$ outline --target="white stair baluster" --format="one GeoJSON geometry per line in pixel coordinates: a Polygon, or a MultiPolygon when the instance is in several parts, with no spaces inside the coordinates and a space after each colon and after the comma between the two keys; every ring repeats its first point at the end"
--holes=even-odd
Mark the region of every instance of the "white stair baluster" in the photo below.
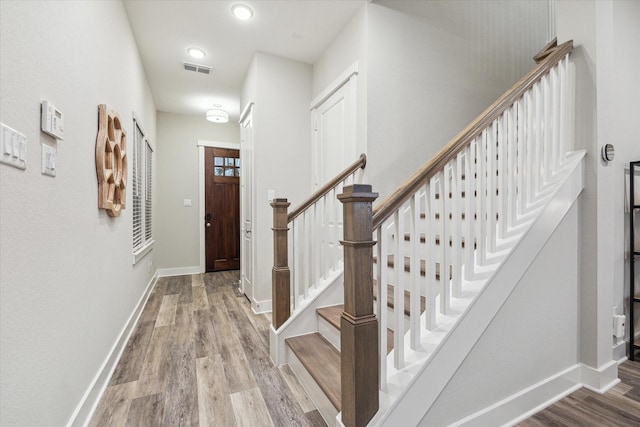
{"type": "Polygon", "coordinates": [[[410,291],[410,346],[414,351],[420,347],[420,338],[421,334],[420,325],[420,301],[421,297],[420,286],[421,271],[420,250],[420,229],[419,225],[420,219],[420,196],[419,191],[416,191],[410,201],[410,227],[411,249],[410,254],[411,260],[410,268],[411,272],[410,291]]]}
{"type": "Polygon", "coordinates": [[[394,368],[401,369],[404,365],[404,218],[403,205],[394,214],[395,243],[394,264],[395,277],[394,292],[394,318],[395,322],[394,345],[394,368]]]}
{"type": "Polygon", "coordinates": [[[386,222],[384,222],[377,228],[377,253],[376,276],[377,298],[376,305],[379,322],[380,367],[380,389],[384,391],[387,389],[387,351],[387,331],[388,327],[387,296],[387,275],[388,269],[386,264],[386,260],[388,251],[387,247],[388,241],[386,232],[387,228],[386,222]]]}
{"type": "Polygon", "coordinates": [[[496,170],[496,133],[498,129],[498,121],[501,119],[497,119],[489,128],[487,138],[487,150],[486,154],[487,160],[487,233],[488,251],[492,253],[496,253],[496,246],[497,228],[496,224],[497,208],[496,181],[497,183],[496,170]]]}
{"type": "Polygon", "coordinates": [[[436,280],[436,258],[437,248],[436,244],[437,224],[435,217],[437,211],[435,195],[437,190],[437,182],[436,177],[432,177],[427,187],[427,200],[425,212],[426,216],[427,229],[426,236],[429,249],[427,259],[427,291],[425,294],[427,315],[426,318],[426,330],[433,330],[437,327],[436,316],[436,302],[437,288],[438,284],[436,280]]]}
{"type": "Polygon", "coordinates": [[[477,190],[477,184],[478,180],[475,177],[475,173],[476,145],[478,138],[475,138],[465,150],[465,198],[464,202],[465,210],[465,225],[464,229],[465,251],[464,249],[465,257],[464,261],[465,269],[464,274],[465,280],[472,280],[474,275],[475,257],[474,243],[475,241],[475,226],[476,222],[475,218],[476,208],[477,207],[475,193],[477,190]]]}
{"type": "Polygon", "coordinates": [[[525,181],[526,183],[525,166],[526,152],[525,135],[526,123],[525,106],[527,94],[525,93],[524,97],[517,101],[517,114],[516,118],[517,124],[517,161],[518,165],[517,184],[517,209],[515,213],[517,223],[517,218],[525,212],[526,194],[525,181]]]}
{"type": "Polygon", "coordinates": [[[451,205],[452,223],[452,249],[451,259],[452,279],[452,297],[460,297],[462,290],[461,279],[462,267],[462,227],[463,223],[462,216],[462,193],[464,190],[464,181],[462,180],[463,172],[463,152],[459,152],[452,164],[452,188],[453,196],[451,205]]]}

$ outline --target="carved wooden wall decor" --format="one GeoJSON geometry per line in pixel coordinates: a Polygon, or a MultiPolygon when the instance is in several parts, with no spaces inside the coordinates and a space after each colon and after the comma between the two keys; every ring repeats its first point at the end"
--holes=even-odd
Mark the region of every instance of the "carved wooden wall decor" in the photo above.
{"type": "Polygon", "coordinates": [[[126,202],[127,163],[126,150],[126,132],[122,127],[119,116],[116,111],[107,109],[106,104],[99,104],[98,109],[98,132],[96,142],[96,168],[98,183],[98,208],[106,210],[109,216],[116,217],[120,215],[121,210],[125,208],[126,202]]]}

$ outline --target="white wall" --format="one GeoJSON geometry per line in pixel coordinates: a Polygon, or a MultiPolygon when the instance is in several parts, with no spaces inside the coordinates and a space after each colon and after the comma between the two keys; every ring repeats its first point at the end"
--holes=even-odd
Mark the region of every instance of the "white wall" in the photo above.
{"type": "Polygon", "coordinates": [[[369,5],[367,26],[368,88],[367,108],[368,156],[367,173],[369,182],[380,195],[380,201],[397,187],[515,82],[535,65],[531,58],[547,41],[547,2],[518,2],[519,7],[512,7],[510,2],[441,2],[379,1],[369,5]],[[508,36],[511,43],[501,41],[508,36]]]}
{"type": "MultiPolygon", "coordinates": [[[[541,382],[545,382],[557,374],[577,365],[578,332],[578,261],[577,248],[578,226],[578,207],[574,204],[506,301],[445,388],[419,424],[425,426],[439,426],[448,425],[476,413],[541,382]]],[[[476,425],[503,425],[512,419],[503,419],[492,423],[481,422],[476,425]]],[[[520,407],[518,414],[536,407],[538,402],[531,407],[520,407]]],[[[546,395],[544,401],[554,396],[546,395]]]]}
{"type": "Polygon", "coordinates": [[[342,73],[354,64],[358,65],[357,88],[357,99],[356,150],[358,154],[367,152],[367,52],[366,48],[367,24],[367,3],[360,10],[350,21],[313,66],[312,98],[316,99],[325,89],[336,89],[331,86],[342,73]]]}
{"type": "MultiPolygon", "coordinates": [[[[611,62],[606,64],[606,78],[611,84],[611,92],[608,99],[602,99],[606,104],[601,107],[608,116],[600,140],[602,144],[609,142],[615,145],[616,156],[610,167],[613,171],[610,183],[613,197],[614,218],[625,218],[625,221],[614,220],[614,268],[614,288],[613,305],[618,307],[618,314],[625,313],[629,316],[629,263],[624,254],[628,252],[628,240],[629,230],[628,213],[624,212],[624,200],[626,196],[624,178],[629,162],[640,160],[640,121],[638,120],[637,101],[640,97],[640,82],[638,75],[640,64],[640,1],[616,1],[611,3],[612,10],[610,23],[612,32],[611,62]]],[[[635,216],[637,235],[640,235],[640,213],[636,212],[635,216]]],[[[640,268],[636,267],[636,289],[640,288],[640,268]]],[[[640,331],[640,315],[636,315],[636,331],[640,331]]],[[[636,249],[640,244],[640,239],[636,238],[636,249]]]]}
{"type": "Polygon", "coordinates": [[[97,132],[97,105],[103,103],[118,111],[129,136],[129,156],[132,142],[132,111],[137,114],[148,133],[152,146],[156,141],[156,121],[155,108],[123,6],[120,2],[49,2],[1,1],[0,10],[0,121],[25,134],[28,140],[28,164],[26,172],[0,164],[0,412],[3,425],[65,425],[89,388],[152,277],[153,250],[137,266],[132,266],[132,203],[130,182],[126,208],[118,218],[111,218],[97,207],[97,183],[95,161],[95,144],[97,132]],[[40,131],[40,101],[47,98],[65,114],[65,139],[57,143],[40,131]],[[41,141],[58,147],[57,177],[53,178],[40,174],[41,141]]]}
{"type": "Polygon", "coordinates": [[[223,124],[208,122],[203,115],[197,116],[158,112],[157,120],[158,148],[156,157],[158,170],[163,172],[158,175],[157,184],[158,191],[157,198],[159,209],[155,223],[156,239],[155,255],[158,268],[182,268],[200,266],[200,236],[202,232],[200,225],[198,154],[197,140],[233,143],[240,144],[239,127],[238,122],[230,122],[223,124]],[[184,199],[191,199],[192,207],[184,207],[184,199]]]}
{"type": "Polygon", "coordinates": [[[255,56],[243,86],[241,104],[243,110],[249,103],[254,102],[254,135],[253,139],[254,153],[253,193],[254,201],[252,234],[254,247],[255,267],[253,281],[253,308],[258,311],[271,310],[271,272],[273,265],[273,241],[272,236],[273,212],[267,197],[268,189],[275,190],[275,198],[287,198],[291,203],[293,208],[307,197],[311,188],[310,155],[311,151],[309,106],[311,99],[311,83],[312,69],[310,65],[260,52],[255,56]]]}
{"type": "Polygon", "coordinates": [[[585,190],[581,199],[581,313],[581,362],[597,371],[610,362],[612,338],[611,319],[613,306],[622,307],[629,277],[625,272],[625,243],[624,182],[624,167],[630,161],[640,159],[640,132],[634,100],[640,95],[640,85],[637,79],[639,31],[637,23],[640,19],[640,4],[632,1],[600,1],[586,0],[581,2],[557,1],[557,24],[559,41],[573,39],[576,46],[573,57],[576,67],[576,140],[579,148],[587,148],[585,190]],[[616,147],[616,159],[608,164],[600,160],[600,147],[610,142],[616,147]]]}

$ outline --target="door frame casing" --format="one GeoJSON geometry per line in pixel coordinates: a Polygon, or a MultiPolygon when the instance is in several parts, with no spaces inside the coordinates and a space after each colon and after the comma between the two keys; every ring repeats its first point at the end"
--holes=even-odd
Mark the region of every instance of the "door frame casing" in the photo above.
{"type": "Polygon", "coordinates": [[[200,273],[206,273],[206,260],[205,237],[205,161],[205,148],[208,147],[214,148],[239,149],[241,144],[237,143],[218,141],[198,140],[197,142],[199,159],[198,166],[199,170],[198,174],[199,194],[199,234],[198,232],[199,239],[200,257],[199,267],[200,273]]]}

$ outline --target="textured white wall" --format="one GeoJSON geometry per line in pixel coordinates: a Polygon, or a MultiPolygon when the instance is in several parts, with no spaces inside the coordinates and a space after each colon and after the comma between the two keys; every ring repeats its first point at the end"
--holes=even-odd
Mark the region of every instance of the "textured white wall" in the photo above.
{"type": "Polygon", "coordinates": [[[273,265],[273,241],[272,237],[273,211],[267,199],[267,193],[269,189],[275,190],[275,198],[287,198],[292,204],[292,208],[308,196],[311,183],[310,162],[311,143],[310,138],[310,118],[309,105],[311,101],[311,83],[312,69],[310,65],[259,52],[255,56],[244,84],[242,104],[242,109],[250,102],[255,102],[254,111],[254,165],[253,186],[254,207],[253,236],[255,261],[253,303],[254,308],[261,311],[266,307],[256,307],[259,302],[271,303],[271,272],[273,265]]]}
{"type": "Polygon", "coordinates": [[[206,121],[204,115],[196,116],[158,112],[157,121],[157,132],[158,136],[157,169],[163,172],[158,175],[157,184],[158,190],[157,197],[158,211],[156,221],[156,238],[155,257],[158,268],[198,267],[200,263],[199,253],[200,247],[199,201],[198,140],[239,143],[239,125],[235,120],[222,125],[206,121]],[[192,207],[183,207],[184,199],[192,199],[192,207]]]}
{"type": "Polygon", "coordinates": [[[572,57],[576,67],[576,146],[588,149],[585,166],[585,189],[581,198],[581,261],[580,265],[581,283],[581,338],[581,362],[597,370],[610,361],[612,337],[611,318],[613,306],[629,308],[624,302],[629,279],[626,271],[625,252],[624,173],[624,167],[630,161],[640,159],[640,125],[637,119],[636,99],[640,96],[640,84],[637,79],[640,53],[638,46],[640,35],[637,23],[640,18],[640,5],[634,1],[577,1],[557,1],[557,24],[559,41],[573,39],[576,48],[572,57]],[[614,161],[607,164],[600,160],[600,148],[607,143],[612,143],[617,151],[614,161]]]}
{"type": "Polygon", "coordinates": [[[578,256],[577,252],[578,232],[578,207],[574,204],[497,314],[421,422],[423,426],[449,425],[530,387],[576,365],[578,361],[578,256]]]}
{"type": "MultiPolygon", "coordinates": [[[[619,314],[624,312],[629,315],[628,299],[629,291],[629,262],[624,253],[628,251],[628,213],[624,212],[624,200],[626,196],[624,180],[624,172],[630,161],[640,161],[640,124],[637,111],[637,101],[640,97],[640,81],[637,77],[640,64],[640,1],[616,1],[611,3],[612,9],[612,18],[611,22],[612,36],[610,51],[613,57],[610,63],[606,64],[606,79],[613,85],[607,104],[601,107],[610,115],[606,126],[603,126],[602,144],[609,142],[615,145],[616,156],[610,167],[614,170],[610,183],[613,197],[614,221],[614,247],[612,252],[614,256],[614,306],[618,306],[619,314]],[[626,224],[619,218],[625,218],[626,224]]],[[[636,235],[640,237],[640,213],[636,213],[636,235]]],[[[640,285],[640,268],[636,267],[636,290],[640,285]]],[[[640,330],[640,316],[636,315],[636,331],[640,330]]]]}
{"type": "MultiPolygon", "coordinates": [[[[356,154],[367,153],[367,51],[366,47],[367,23],[367,5],[365,4],[360,10],[349,22],[338,36],[325,51],[318,61],[313,65],[313,100],[326,89],[336,89],[330,85],[346,70],[353,64],[357,62],[358,68],[357,84],[356,141],[356,154]]],[[[366,169],[365,171],[365,183],[366,181],[366,169]]]]}
{"type": "Polygon", "coordinates": [[[97,107],[101,102],[118,111],[129,136],[129,156],[132,142],[132,111],[136,112],[147,132],[152,146],[156,141],[155,109],[122,2],[101,2],[1,1],[0,9],[0,121],[26,134],[28,141],[28,166],[26,172],[0,164],[0,350],[0,412],[2,425],[63,425],[67,423],[105,360],[152,276],[153,251],[137,265],[132,267],[132,200],[129,180],[128,206],[119,218],[113,219],[97,208],[97,185],[95,163],[95,143],[97,131],[97,107]],[[65,140],[57,143],[57,177],[51,178],[40,174],[41,141],[53,143],[52,138],[40,132],[40,103],[43,98],[52,101],[65,115],[65,140]]]}
{"type": "Polygon", "coordinates": [[[443,2],[379,1],[368,6],[367,34],[368,80],[367,110],[368,152],[367,176],[369,181],[380,194],[382,199],[397,187],[515,82],[535,65],[531,57],[546,44],[547,2],[517,2],[522,7],[510,7],[511,2],[443,2]],[[503,42],[507,34],[511,43],[503,42]]]}

